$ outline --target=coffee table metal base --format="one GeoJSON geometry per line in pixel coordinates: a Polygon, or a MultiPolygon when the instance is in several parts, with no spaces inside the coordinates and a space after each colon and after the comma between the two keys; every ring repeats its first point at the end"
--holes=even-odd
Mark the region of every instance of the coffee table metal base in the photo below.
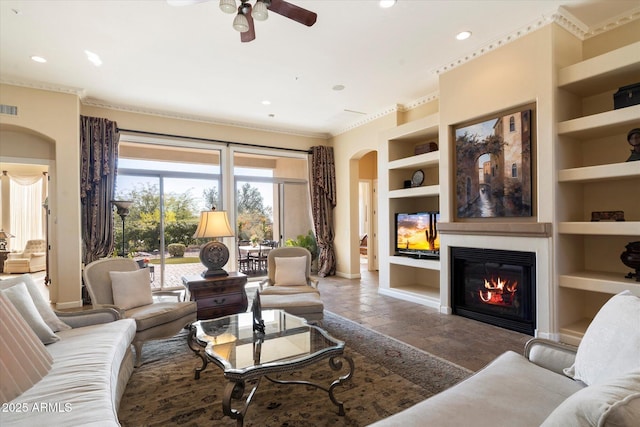
{"type": "MultiPolygon", "coordinates": [[[[351,357],[344,355],[329,357],[329,365],[333,371],[341,371],[344,365],[343,361],[347,363],[348,369],[345,374],[339,377],[331,383],[328,387],[322,384],[300,380],[282,380],[273,378],[268,375],[262,376],[272,382],[277,384],[288,385],[301,385],[310,386],[324,391],[328,394],[330,399],[338,408],[338,416],[345,416],[344,404],[335,397],[334,392],[335,388],[341,384],[351,379],[354,371],[354,363],[351,357]]],[[[243,405],[238,409],[232,408],[232,400],[242,400],[245,389],[245,381],[239,380],[231,380],[226,384],[223,400],[223,413],[233,419],[237,419],[237,426],[241,427],[247,410],[260,384],[262,377],[249,381],[254,386],[246,398],[243,405]]]]}

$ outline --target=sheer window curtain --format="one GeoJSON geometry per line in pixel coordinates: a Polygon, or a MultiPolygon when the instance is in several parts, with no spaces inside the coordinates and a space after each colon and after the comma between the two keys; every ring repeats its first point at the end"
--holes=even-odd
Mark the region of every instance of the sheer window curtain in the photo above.
{"type": "Polygon", "coordinates": [[[10,231],[15,237],[10,240],[10,247],[14,250],[20,251],[24,248],[27,241],[35,239],[44,239],[45,237],[43,216],[44,212],[42,205],[46,197],[44,193],[45,189],[43,182],[43,175],[24,176],[16,175],[9,175],[10,179],[10,231]]]}

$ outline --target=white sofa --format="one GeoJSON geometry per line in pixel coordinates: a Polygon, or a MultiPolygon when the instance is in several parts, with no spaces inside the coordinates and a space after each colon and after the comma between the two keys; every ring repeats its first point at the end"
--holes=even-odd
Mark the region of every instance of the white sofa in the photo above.
{"type": "Polygon", "coordinates": [[[506,352],[466,380],[405,410],[373,424],[374,427],[421,426],[469,426],[480,427],[511,426],[578,427],[595,426],[640,427],[640,298],[624,293],[615,296],[605,304],[592,322],[578,348],[540,339],[532,339],[526,344],[524,356],[513,352],[506,352]]]}
{"type": "MultiPolygon", "coordinates": [[[[52,360],[41,379],[17,396],[6,402],[3,398],[0,425],[5,426],[29,426],[40,425],[63,426],[119,426],[117,412],[120,400],[133,370],[134,359],[131,347],[136,331],[135,321],[131,319],[121,319],[117,310],[107,308],[71,313],[45,313],[40,317],[52,328],[45,332],[45,340],[52,340],[44,348],[43,358],[52,360]]],[[[4,325],[6,312],[19,305],[5,296],[10,288],[24,290],[22,283],[31,282],[28,291],[39,292],[27,274],[19,277],[0,281],[1,298],[4,303],[2,313],[4,325]]],[[[0,368],[2,383],[2,395],[6,396],[6,389],[11,367],[3,364],[0,368]]],[[[11,331],[3,330],[3,352],[17,348],[21,343],[8,343],[7,339],[11,340],[11,331]]],[[[42,332],[27,321],[25,328],[31,327],[36,344],[41,345],[42,332]]],[[[25,357],[25,363],[19,363],[19,369],[33,369],[25,357]]],[[[37,304],[33,300],[35,308],[42,309],[43,299],[37,304]]],[[[20,320],[26,320],[22,312],[16,311],[22,316],[20,320]]],[[[18,337],[25,335],[23,330],[18,337]]]]}

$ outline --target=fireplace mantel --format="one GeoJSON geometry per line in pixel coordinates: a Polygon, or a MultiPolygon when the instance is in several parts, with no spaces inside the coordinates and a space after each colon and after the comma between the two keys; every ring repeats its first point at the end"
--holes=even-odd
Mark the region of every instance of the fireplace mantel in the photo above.
{"type": "Polygon", "coordinates": [[[524,237],[551,237],[552,231],[552,223],[533,223],[515,222],[511,223],[497,222],[441,222],[437,225],[439,233],[444,234],[473,235],[482,235],[524,237]]]}

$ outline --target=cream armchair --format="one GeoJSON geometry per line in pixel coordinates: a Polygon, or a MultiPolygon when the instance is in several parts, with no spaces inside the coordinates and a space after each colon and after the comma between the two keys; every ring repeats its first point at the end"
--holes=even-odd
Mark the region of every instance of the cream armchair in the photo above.
{"type": "Polygon", "coordinates": [[[134,319],[136,323],[136,333],[133,343],[136,354],[135,367],[140,366],[142,359],[142,348],[145,341],[167,338],[171,337],[178,333],[182,328],[196,320],[196,302],[154,302],[152,295],[149,273],[147,269],[140,269],[136,261],[126,258],[105,258],[93,262],[85,266],[83,273],[84,282],[92,301],[93,308],[108,307],[116,308],[125,317],[134,319]]]}
{"type": "Polygon", "coordinates": [[[263,309],[281,309],[291,314],[305,318],[309,323],[322,323],[324,308],[318,288],[318,281],[310,277],[311,255],[307,249],[300,247],[281,247],[272,249],[269,253],[267,258],[268,278],[261,283],[260,300],[263,309]]]}
{"type": "Polygon", "coordinates": [[[46,270],[46,244],[45,240],[38,239],[36,240],[28,240],[23,251],[19,253],[9,253],[4,263],[3,271],[6,273],[30,273],[46,270]]]}
{"type": "Polygon", "coordinates": [[[311,253],[304,247],[282,247],[271,249],[267,257],[267,266],[268,278],[264,280],[260,283],[261,291],[261,295],[278,294],[319,293],[318,286],[318,281],[310,277],[311,265],[311,253]]]}

